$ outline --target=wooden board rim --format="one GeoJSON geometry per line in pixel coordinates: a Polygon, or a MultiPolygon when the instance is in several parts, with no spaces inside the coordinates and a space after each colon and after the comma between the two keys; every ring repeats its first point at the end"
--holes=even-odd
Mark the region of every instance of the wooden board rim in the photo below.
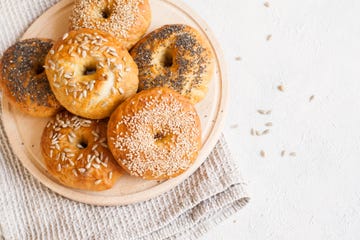
{"type": "MultiPolygon", "coordinates": [[[[116,197],[100,196],[90,196],[85,192],[81,192],[75,191],[51,180],[33,164],[26,154],[27,148],[21,144],[21,138],[13,119],[6,99],[3,98],[2,105],[2,115],[4,127],[13,150],[25,167],[33,176],[50,189],[59,194],[70,199],[80,202],[94,205],[107,206],[124,205],[148,200],[161,194],[175,187],[182,182],[194,172],[206,159],[215,145],[220,135],[224,124],[228,103],[228,83],[226,73],[226,68],[222,51],[217,41],[206,22],[202,19],[189,7],[181,1],[169,0],[159,0],[170,4],[179,9],[200,26],[202,30],[210,41],[214,51],[219,69],[219,74],[221,78],[221,100],[219,106],[220,111],[217,113],[217,117],[214,123],[214,127],[208,139],[199,156],[203,161],[197,161],[194,165],[193,171],[187,171],[181,175],[145,191],[116,197]]],[[[37,19],[33,23],[24,34],[24,36],[31,34],[32,28],[36,22],[49,17],[68,5],[73,0],[63,0],[51,7],[37,19]]]]}

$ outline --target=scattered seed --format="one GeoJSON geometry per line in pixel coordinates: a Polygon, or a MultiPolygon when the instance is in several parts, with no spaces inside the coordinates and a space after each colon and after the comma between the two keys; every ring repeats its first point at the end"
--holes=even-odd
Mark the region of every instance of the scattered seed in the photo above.
{"type": "Polygon", "coordinates": [[[270,6],[269,2],[266,2],[265,1],[264,6],[268,8],[269,6],[270,8],[270,6]]]}
{"type": "Polygon", "coordinates": [[[264,158],[266,156],[264,151],[262,149],[260,152],[260,156],[264,158]]]}
{"type": "Polygon", "coordinates": [[[269,110],[265,112],[265,115],[269,115],[273,112],[270,110],[269,110]]]}
{"type": "Polygon", "coordinates": [[[288,154],[291,156],[294,157],[296,156],[296,153],[294,152],[292,152],[288,154]]]}
{"type": "Polygon", "coordinates": [[[265,126],[270,127],[274,126],[273,125],[273,123],[272,122],[269,122],[265,123],[265,126]]]}
{"type": "Polygon", "coordinates": [[[309,102],[310,102],[314,100],[315,96],[313,94],[311,97],[310,95],[309,102]]]}
{"type": "Polygon", "coordinates": [[[265,110],[257,110],[258,113],[264,115],[265,114],[265,110]]]}
{"type": "Polygon", "coordinates": [[[255,132],[253,128],[251,128],[250,133],[253,137],[255,134],[255,132]]]}
{"type": "Polygon", "coordinates": [[[241,61],[242,59],[242,58],[238,56],[239,57],[235,57],[236,62],[237,61],[241,61]]]}
{"type": "Polygon", "coordinates": [[[263,131],[262,134],[263,135],[267,135],[270,131],[271,130],[267,129],[263,131]]]}
{"type": "Polygon", "coordinates": [[[260,136],[261,135],[260,132],[256,130],[255,132],[256,136],[260,136]]]}
{"type": "Polygon", "coordinates": [[[238,124],[233,124],[235,125],[231,125],[230,128],[234,129],[238,127],[238,124]]]}
{"type": "Polygon", "coordinates": [[[270,41],[272,37],[272,35],[271,34],[267,35],[266,40],[266,41],[270,41]]]}
{"type": "Polygon", "coordinates": [[[281,153],[281,157],[284,157],[285,154],[285,150],[282,150],[281,153]]]}

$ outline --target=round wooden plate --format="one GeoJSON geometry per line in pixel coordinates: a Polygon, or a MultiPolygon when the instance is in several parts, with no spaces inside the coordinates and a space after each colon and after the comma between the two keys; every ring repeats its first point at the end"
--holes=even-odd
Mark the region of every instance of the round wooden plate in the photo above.
{"type": "MultiPolygon", "coordinates": [[[[225,108],[227,103],[227,83],[222,53],[215,39],[206,23],[188,7],[179,0],[150,0],[153,17],[149,32],[165,24],[181,23],[190,25],[199,30],[210,42],[216,55],[216,70],[209,87],[209,92],[206,98],[195,106],[201,118],[203,146],[195,163],[183,174],[175,178],[161,182],[144,180],[126,175],[119,180],[112,189],[100,192],[94,192],[78,190],[66,187],[58,183],[47,171],[41,155],[40,146],[40,138],[48,119],[42,119],[26,116],[10,106],[6,99],[2,100],[3,122],[13,150],[23,164],[35,178],[51,189],[61,195],[80,202],[97,205],[123,205],[147,200],[175,187],[194,172],[205,160],[216,143],[221,131],[224,119],[225,108]]],[[[73,0],[63,0],[48,10],[33,23],[23,35],[23,39],[34,37],[57,39],[68,30],[68,18],[72,10],[73,0]]]]}

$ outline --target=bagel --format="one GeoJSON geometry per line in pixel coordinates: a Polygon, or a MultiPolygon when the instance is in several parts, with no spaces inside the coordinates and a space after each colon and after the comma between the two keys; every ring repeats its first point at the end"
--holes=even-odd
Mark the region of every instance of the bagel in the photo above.
{"type": "Polygon", "coordinates": [[[61,109],[61,105],[56,99],[52,92],[46,75],[43,67],[47,53],[53,45],[53,41],[49,39],[37,39],[33,38],[20,41],[16,43],[5,51],[0,63],[0,84],[4,95],[14,107],[25,113],[35,117],[49,117],[54,115],[61,109]]]}
{"type": "Polygon", "coordinates": [[[111,188],[121,173],[108,148],[106,141],[106,131],[107,123],[104,121],[83,119],[65,111],[56,115],[54,119],[49,121],[43,132],[41,140],[41,149],[47,168],[54,178],[64,185],[72,188],[95,191],[105,190],[111,188]]]}
{"type": "Polygon", "coordinates": [[[205,97],[208,90],[208,84],[212,77],[214,69],[214,55],[211,47],[207,40],[201,36],[199,32],[193,28],[189,26],[178,24],[173,25],[166,25],[150,33],[137,43],[131,51],[131,54],[139,68],[139,91],[155,87],[167,87],[177,91],[182,95],[190,99],[191,103],[196,103],[200,101],[205,97]]]}
{"type": "Polygon", "coordinates": [[[145,90],[128,99],[124,102],[113,112],[108,123],[108,141],[109,147],[115,159],[122,167],[126,171],[131,175],[141,177],[148,180],[162,180],[174,177],[182,173],[189,168],[196,158],[201,147],[201,130],[200,121],[194,106],[184,97],[173,90],[166,88],[152,88],[154,89],[145,90]]]}
{"type": "Polygon", "coordinates": [[[117,37],[119,41],[126,49],[130,49],[146,32],[151,22],[151,12],[148,0],[76,0],[74,6],[70,19],[70,29],[77,30],[81,28],[98,29],[109,33],[117,37]]]}
{"type": "Polygon", "coordinates": [[[136,93],[138,85],[138,70],[136,65],[127,51],[123,49],[118,41],[111,35],[102,31],[86,29],[82,29],[77,31],[71,31],[65,35],[55,43],[46,58],[45,65],[47,75],[52,89],[59,102],[69,111],[74,114],[85,118],[96,119],[101,119],[109,116],[114,109],[124,100],[128,97],[136,93]]]}

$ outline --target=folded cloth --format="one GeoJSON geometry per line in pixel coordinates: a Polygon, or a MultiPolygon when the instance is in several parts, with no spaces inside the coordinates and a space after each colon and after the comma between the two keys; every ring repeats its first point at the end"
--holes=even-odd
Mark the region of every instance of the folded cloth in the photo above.
{"type": "MultiPolygon", "coordinates": [[[[79,203],[62,197],[48,189],[31,176],[14,154],[9,144],[2,121],[0,127],[0,239],[134,239],[196,239],[209,229],[240,209],[247,203],[249,198],[244,190],[244,183],[239,173],[236,163],[230,154],[223,136],[219,140],[214,149],[202,166],[191,176],[182,183],[170,191],[145,202],[115,207],[105,207],[95,206],[79,203]]],[[[58,0],[0,0],[0,25],[2,29],[0,37],[0,54],[18,39],[31,22],[50,6],[58,0]]],[[[2,112],[0,108],[0,117],[2,112]]]]}

